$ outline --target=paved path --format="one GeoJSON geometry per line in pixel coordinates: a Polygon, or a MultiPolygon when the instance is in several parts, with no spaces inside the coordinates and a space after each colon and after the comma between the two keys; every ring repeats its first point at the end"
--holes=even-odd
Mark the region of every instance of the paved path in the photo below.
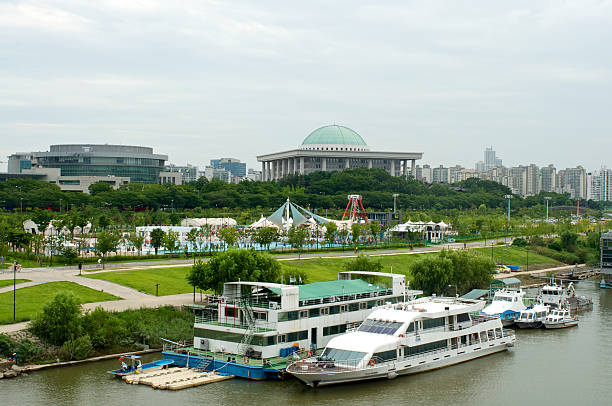
{"type": "Polygon", "coordinates": [[[544,273],[561,271],[568,270],[576,268],[581,268],[587,266],[584,264],[577,265],[569,265],[550,268],[541,269],[529,271],[524,271],[516,272],[495,274],[494,278],[499,279],[503,279],[516,276],[517,275],[527,275],[544,273]]]}

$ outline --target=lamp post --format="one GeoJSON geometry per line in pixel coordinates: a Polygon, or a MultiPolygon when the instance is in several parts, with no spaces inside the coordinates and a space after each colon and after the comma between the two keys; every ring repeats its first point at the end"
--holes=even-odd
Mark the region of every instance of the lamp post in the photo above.
{"type": "Polygon", "coordinates": [[[17,264],[17,260],[14,260],[13,267],[13,277],[14,275],[13,282],[13,321],[16,322],[16,274],[17,264]]]}
{"type": "MultiPolygon", "coordinates": [[[[508,204],[507,219],[506,232],[506,236],[507,236],[509,226],[510,222],[510,200],[511,200],[513,196],[510,194],[504,195],[504,199],[508,199],[508,204]]],[[[504,238],[506,239],[506,237],[504,238]]]]}
{"type": "Polygon", "coordinates": [[[544,197],[544,198],[546,201],[546,219],[547,223],[549,219],[549,201],[553,198],[549,196],[544,197]]]}

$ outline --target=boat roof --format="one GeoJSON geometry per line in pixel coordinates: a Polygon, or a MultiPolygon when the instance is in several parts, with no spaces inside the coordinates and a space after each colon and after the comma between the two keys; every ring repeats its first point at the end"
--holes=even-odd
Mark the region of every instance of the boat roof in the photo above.
{"type": "Polygon", "coordinates": [[[399,303],[394,305],[386,305],[378,307],[368,316],[368,319],[401,322],[410,322],[415,319],[426,318],[434,318],[446,315],[451,315],[466,312],[476,312],[481,310],[485,306],[485,301],[471,300],[466,300],[454,298],[436,297],[427,297],[403,303],[399,303]]]}
{"type": "Polygon", "coordinates": [[[474,289],[469,292],[461,297],[463,299],[479,299],[489,294],[489,290],[483,289],[474,289]]]}
{"type": "MultiPolygon", "coordinates": [[[[299,301],[305,301],[325,297],[341,296],[349,294],[357,294],[375,292],[387,289],[386,287],[372,284],[369,283],[360,279],[355,279],[351,280],[337,280],[318,282],[302,285],[296,285],[299,289],[299,301]]],[[[267,286],[265,287],[275,293],[281,295],[281,287],[267,286]]]]}
{"type": "Polygon", "coordinates": [[[331,348],[352,351],[363,352],[367,353],[379,350],[383,347],[388,346],[393,348],[397,345],[398,337],[391,335],[378,334],[358,331],[354,331],[340,335],[331,339],[325,348],[331,348]]]}
{"type": "Polygon", "coordinates": [[[492,285],[500,283],[507,286],[510,285],[514,285],[519,284],[519,286],[521,282],[518,278],[514,277],[510,277],[506,278],[502,278],[494,280],[491,284],[492,285]]]}

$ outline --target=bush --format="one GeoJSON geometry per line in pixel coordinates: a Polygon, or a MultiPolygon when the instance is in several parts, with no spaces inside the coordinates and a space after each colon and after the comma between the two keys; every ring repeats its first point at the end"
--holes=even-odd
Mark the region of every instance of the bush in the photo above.
{"type": "Polygon", "coordinates": [[[580,258],[576,255],[572,253],[566,252],[561,252],[545,247],[541,247],[537,246],[532,249],[537,253],[549,257],[561,262],[568,264],[576,264],[580,262],[580,258]]]}
{"type": "Polygon", "coordinates": [[[522,238],[517,238],[513,240],[512,246],[521,247],[525,247],[529,245],[528,241],[526,239],[522,238]]]}
{"type": "Polygon", "coordinates": [[[65,342],[77,338],[82,334],[81,319],[81,306],[74,294],[61,292],[55,295],[54,299],[44,305],[42,313],[37,314],[31,322],[30,331],[42,340],[48,343],[60,346],[65,342]]]}
{"type": "Polygon", "coordinates": [[[14,351],[18,355],[18,364],[24,364],[33,362],[41,360],[45,355],[44,349],[37,344],[27,339],[22,339],[17,345],[14,351]]]}
{"type": "Polygon", "coordinates": [[[110,313],[99,307],[93,311],[86,313],[82,319],[83,332],[89,336],[92,345],[94,349],[100,349],[109,348],[120,343],[128,334],[123,322],[116,314],[110,313]]]}
{"type": "Polygon", "coordinates": [[[9,336],[4,334],[0,334],[0,355],[5,357],[9,357],[10,356],[15,352],[14,350],[16,346],[16,345],[15,341],[10,338],[9,336]]]}
{"type": "Polygon", "coordinates": [[[93,352],[93,347],[89,335],[85,335],[75,339],[67,341],[62,345],[60,351],[60,355],[61,359],[66,361],[77,360],[81,360],[86,358],[90,356],[93,352]]]}
{"type": "Polygon", "coordinates": [[[558,240],[554,239],[548,242],[548,248],[552,249],[556,251],[562,251],[562,247],[560,242],[558,240]]]}

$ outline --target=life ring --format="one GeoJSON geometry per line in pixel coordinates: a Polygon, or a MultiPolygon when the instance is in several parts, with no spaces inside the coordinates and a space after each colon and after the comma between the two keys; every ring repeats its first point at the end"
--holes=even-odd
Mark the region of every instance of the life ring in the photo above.
{"type": "Polygon", "coordinates": [[[311,354],[311,350],[308,350],[307,353],[307,357],[311,357],[312,353],[311,354]]]}
{"type": "Polygon", "coordinates": [[[376,360],[372,359],[369,361],[369,364],[372,368],[375,364],[375,361],[376,360]]]}
{"type": "Polygon", "coordinates": [[[400,339],[401,338],[404,338],[405,337],[404,334],[399,334],[400,339]]]}

